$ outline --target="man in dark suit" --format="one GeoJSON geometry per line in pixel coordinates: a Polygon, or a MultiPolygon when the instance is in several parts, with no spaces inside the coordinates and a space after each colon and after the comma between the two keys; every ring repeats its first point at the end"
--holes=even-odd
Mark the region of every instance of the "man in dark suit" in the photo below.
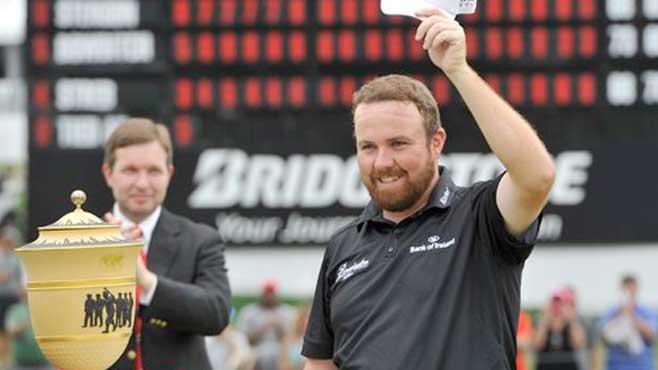
{"type": "Polygon", "coordinates": [[[222,243],[216,230],[172,213],[161,207],[174,169],[171,139],[166,127],[146,119],[132,118],[120,125],[108,138],[102,170],[107,185],[111,188],[115,201],[113,212],[105,215],[107,221],[121,224],[124,235],[130,238],[143,238],[145,256],[139,259],[137,266],[137,283],[140,293],[136,300],[139,304],[134,332],[125,351],[111,369],[120,370],[211,370],[202,336],[219,334],[229,322],[230,290],[225,267],[222,243]]]}

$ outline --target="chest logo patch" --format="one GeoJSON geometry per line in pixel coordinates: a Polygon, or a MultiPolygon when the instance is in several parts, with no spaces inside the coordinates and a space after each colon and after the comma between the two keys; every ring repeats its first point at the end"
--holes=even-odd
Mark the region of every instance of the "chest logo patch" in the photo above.
{"type": "Polygon", "coordinates": [[[412,254],[422,252],[426,252],[436,250],[445,249],[453,246],[456,242],[454,236],[452,239],[445,241],[441,241],[440,236],[436,235],[428,237],[427,242],[421,245],[409,247],[409,253],[412,254]]]}
{"type": "Polygon", "coordinates": [[[364,258],[357,262],[353,262],[350,266],[350,262],[345,262],[339,267],[335,283],[339,283],[340,282],[345,281],[350,278],[355,274],[366,269],[369,265],[369,260],[364,258]]]}

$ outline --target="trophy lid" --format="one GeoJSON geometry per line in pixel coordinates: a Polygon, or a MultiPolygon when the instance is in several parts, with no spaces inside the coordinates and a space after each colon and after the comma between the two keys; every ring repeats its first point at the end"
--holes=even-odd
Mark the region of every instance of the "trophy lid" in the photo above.
{"type": "Polygon", "coordinates": [[[19,249],[47,248],[108,246],[134,244],[136,241],[124,238],[121,232],[120,226],[108,223],[91,213],[85,211],[81,208],[86,201],[87,197],[84,191],[80,190],[76,190],[71,193],[70,199],[76,208],[48,226],[39,227],[39,237],[34,241],[19,249]]]}
{"type": "Polygon", "coordinates": [[[109,225],[109,224],[91,213],[87,212],[82,209],[82,205],[86,202],[87,197],[85,192],[81,190],[76,190],[72,192],[70,197],[71,201],[76,207],[73,211],[63,216],[53,224],[39,228],[39,231],[56,227],[61,227],[82,226],[109,225]]]}

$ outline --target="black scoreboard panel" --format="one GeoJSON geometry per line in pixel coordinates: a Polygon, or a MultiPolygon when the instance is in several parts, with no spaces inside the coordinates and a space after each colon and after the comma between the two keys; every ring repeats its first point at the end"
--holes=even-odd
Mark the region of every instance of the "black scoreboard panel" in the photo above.
{"type": "MultiPolygon", "coordinates": [[[[223,236],[233,245],[295,245],[322,244],[331,226],[357,214],[366,200],[362,191],[339,190],[324,202],[305,201],[303,196],[284,202],[273,201],[277,194],[286,199],[286,189],[333,189],[330,172],[351,179],[354,170],[349,110],[353,91],[366,81],[386,73],[402,73],[421,79],[430,87],[440,105],[449,136],[446,160],[469,182],[491,175],[487,148],[453,86],[430,62],[414,36],[417,20],[386,16],[379,11],[379,0],[121,0],[33,0],[29,2],[29,39],[25,51],[28,60],[30,99],[30,229],[48,223],[67,209],[66,194],[75,187],[84,186],[100,201],[90,208],[100,213],[111,205],[99,171],[102,143],[114,127],[128,116],[148,116],[170,126],[177,150],[177,171],[166,203],[170,208],[222,229],[251,229],[237,236],[230,233],[223,236]],[[306,218],[309,237],[296,239],[286,234],[294,217],[306,218]],[[240,179],[234,187],[254,190],[233,198],[226,179],[231,173],[240,179]],[[294,174],[299,165],[311,174],[318,172],[317,183],[294,174]]],[[[651,195],[654,171],[629,172],[628,163],[647,164],[657,153],[658,132],[658,2],[652,0],[482,0],[475,14],[459,17],[466,31],[469,61],[495,89],[528,118],[544,138],[558,163],[558,183],[547,209],[545,242],[612,242],[657,240],[658,232],[646,223],[658,203],[651,195]],[[619,224],[612,215],[629,213],[628,222],[619,224]],[[608,198],[623,195],[623,203],[608,198]]]]}

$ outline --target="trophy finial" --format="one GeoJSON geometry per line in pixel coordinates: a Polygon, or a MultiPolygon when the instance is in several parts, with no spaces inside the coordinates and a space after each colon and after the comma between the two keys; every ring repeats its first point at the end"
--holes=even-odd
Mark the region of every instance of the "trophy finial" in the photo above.
{"type": "Polygon", "coordinates": [[[81,206],[86,202],[87,197],[85,192],[81,190],[76,190],[71,193],[71,199],[72,203],[76,206],[76,210],[81,210],[81,206]]]}

